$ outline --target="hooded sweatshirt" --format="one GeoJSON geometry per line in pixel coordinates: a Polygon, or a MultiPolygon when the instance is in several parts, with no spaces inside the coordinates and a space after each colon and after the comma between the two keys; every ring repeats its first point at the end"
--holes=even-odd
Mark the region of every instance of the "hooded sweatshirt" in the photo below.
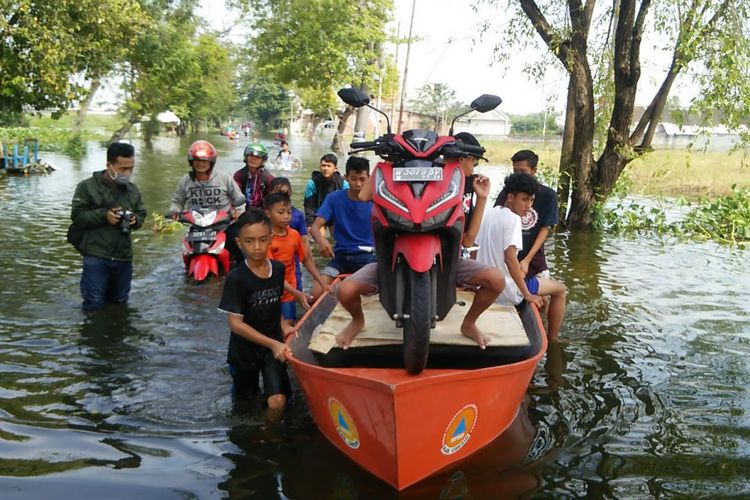
{"type": "Polygon", "coordinates": [[[211,173],[209,179],[204,181],[195,180],[195,174],[192,172],[182,177],[178,183],[170,205],[170,211],[180,211],[196,207],[206,209],[229,210],[233,208],[244,212],[245,197],[237,184],[229,175],[214,169],[211,173]]]}

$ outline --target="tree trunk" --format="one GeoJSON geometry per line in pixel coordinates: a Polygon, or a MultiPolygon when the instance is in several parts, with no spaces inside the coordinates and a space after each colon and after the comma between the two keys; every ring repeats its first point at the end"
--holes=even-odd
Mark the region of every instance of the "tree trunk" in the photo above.
{"type": "Polygon", "coordinates": [[[101,85],[101,82],[99,78],[94,78],[91,82],[89,92],[85,99],[81,102],[71,129],[71,138],[80,135],[82,127],[88,111],[95,95],[101,85]]]}
{"type": "MultiPolygon", "coordinates": [[[[364,140],[366,135],[370,109],[365,106],[356,109],[356,116],[354,130],[354,140],[364,140]]],[[[362,92],[369,95],[369,91],[367,85],[363,83],[359,87],[362,92]]]]}
{"type": "Polygon", "coordinates": [[[126,133],[131,129],[134,124],[139,122],[140,118],[140,115],[132,111],[125,124],[116,131],[114,132],[109,141],[109,143],[119,142],[126,133]]]}
{"type": "Polygon", "coordinates": [[[559,221],[563,226],[565,223],[570,195],[570,189],[574,166],[573,157],[573,141],[575,129],[575,93],[572,81],[569,77],[566,112],[562,141],[557,192],[559,208],[559,221]]]}
{"type": "Polygon", "coordinates": [[[319,125],[322,121],[322,118],[318,115],[314,115],[310,120],[310,122],[307,133],[307,139],[311,141],[313,140],[317,129],[319,125]]]}
{"type": "Polygon", "coordinates": [[[344,150],[342,142],[346,129],[349,118],[354,112],[356,109],[350,106],[346,106],[342,112],[337,112],[337,116],[339,120],[336,131],[332,140],[331,149],[337,153],[343,153],[344,150]]]}
{"type": "Polygon", "coordinates": [[[595,187],[596,183],[593,157],[594,117],[593,82],[585,51],[585,46],[580,50],[571,50],[570,55],[574,60],[571,70],[571,84],[574,88],[575,121],[572,158],[574,162],[570,211],[567,220],[567,225],[572,229],[589,229],[593,226],[596,197],[595,187]]]}

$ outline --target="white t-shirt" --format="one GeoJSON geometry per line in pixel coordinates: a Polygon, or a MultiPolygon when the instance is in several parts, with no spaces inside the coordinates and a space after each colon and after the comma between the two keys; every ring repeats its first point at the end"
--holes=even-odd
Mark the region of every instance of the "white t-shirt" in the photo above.
{"type": "Polygon", "coordinates": [[[498,206],[485,211],[483,219],[475,242],[479,247],[476,258],[480,263],[497,267],[503,272],[505,279],[505,288],[498,298],[498,302],[508,304],[517,305],[522,301],[523,297],[507,268],[504,252],[511,244],[519,251],[522,247],[522,224],[521,217],[514,213],[510,209],[498,206]]]}

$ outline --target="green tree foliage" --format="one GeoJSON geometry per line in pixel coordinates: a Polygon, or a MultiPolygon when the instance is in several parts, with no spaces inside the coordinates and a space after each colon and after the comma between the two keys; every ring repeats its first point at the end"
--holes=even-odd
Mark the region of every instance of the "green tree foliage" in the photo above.
{"type": "Polygon", "coordinates": [[[327,118],[332,111],[340,107],[334,91],[345,85],[363,86],[369,89],[378,88],[374,77],[381,72],[382,46],[386,38],[385,25],[389,19],[392,8],[392,0],[247,0],[242,3],[246,8],[252,23],[254,36],[250,42],[257,55],[257,69],[281,84],[291,87],[303,100],[302,104],[313,111],[320,119],[327,118]]]}
{"type": "Polygon", "coordinates": [[[288,119],[291,98],[285,87],[275,82],[270,77],[261,75],[251,64],[245,69],[238,82],[238,90],[240,97],[240,107],[242,112],[266,127],[276,127],[284,114],[288,119]]]}
{"type": "MultiPolygon", "coordinates": [[[[720,112],[725,124],[733,128],[738,127],[747,116],[750,105],[750,43],[747,34],[750,30],[750,2],[726,0],[621,0],[617,2],[534,0],[488,0],[517,17],[509,23],[498,50],[515,51],[541,41],[569,76],[568,105],[560,168],[560,180],[570,186],[571,205],[567,221],[570,227],[588,228],[593,226],[595,209],[607,199],[627,164],[635,158],[648,152],[674,83],[680,75],[689,79],[701,90],[692,105],[708,126],[715,110],[720,112]],[[633,127],[634,102],[641,74],[641,47],[652,47],[671,52],[672,58],[661,85],[637,124],[633,127]],[[602,140],[596,141],[598,129],[602,140]]],[[[562,186],[559,199],[568,200],[567,186],[562,186]]]]}
{"type": "MultiPolygon", "coordinates": [[[[122,109],[125,119],[124,125],[113,135],[112,140],[116,140],[144,116],[150,116],[153,122],[158,113],[171,108],[184,122],[196,125],[206,119],[217,125],[235,107],[234,79],[234,62],[229,48],[219,40],[214,33],[199,33],[199,24],[193,13],[195,1],[184,1],[175,3],[155,4],[148,11],[155,19],[154,28],[143,34],[128,58],[128,62],[124,69],[126,75],[124,88],[128,98],[122,109]]],[[[146,127],[147,134],[154,129],[146,127]]]]}
{"type": "Polygon", "coordinates": [[[122,61],[137,39],[148,28],[148,18],[137,0],[62,0],[48,1],[20,0],[14,1],[0,0],[0,95],[0,117],[19,116],[23,108],[28,107],[37,110],[51,108],[63,111],[73,102],[88,93],[84,82],[86,78],[98,78],[110,71],[115,63],[122,61]]]}
{"type": "Polygon", "coordinates": [[[451,119],[455,115],[462,111],[468,110],[468,106],[463,106],[460,102],[456,100],[456,92],[445,84],[439,83],[428,83],[418,89],[417,97],[411,101],[410,105],[413,110],[426,115],[430,116],[433,122],[434,129],[439,131],[446,126],[446,120],[451,119]]]}
{"type": "Polygon", "coordinates": [[[547,117],[547,122],[545,128],[545,112],[540,112],[524,115],[511,115],[512,126],[510,135],[534,136],[551,135],[558,135],[563,132],[556,124],[554,115],[551,113],[546,113],[547,117]]]}

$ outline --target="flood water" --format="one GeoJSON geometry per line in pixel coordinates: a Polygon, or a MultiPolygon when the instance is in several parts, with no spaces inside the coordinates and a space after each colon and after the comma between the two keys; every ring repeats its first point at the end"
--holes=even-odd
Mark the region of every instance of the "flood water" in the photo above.
{"type": "MultiPolygon", "coordinates": [[[[643,498],[658,496],[750,496],[750,409],[748,355],[750,340],[750,251],[731,250],[708,243],[681,243],[648,237],[635,239],[586,234],[556,234],[547,248],[554,275],[570,288],[567,315],[560,336],[565,342],[551,345],[532,381],[520,419],[492,445],[444,473],[399,493],[350,462],[317,432],[297,386],[292,404],[282,422],[269,422],[261,405],[233,403],[225,360],[228,337],[225,316],[216,309],[221,293],[221,281],[198,286],[186,281],[179,252],[180,236],[151,233],[151,219],[135,236],[135,273],[130,304],[85,316],[79,306],[80,257],[65,241],[71,197],[77,183],[105,165],[105,150],[92,142],[83,158],[44,154],[60,170],[46,176],[0,177],[0,263],[5,282],[0,291],[0,498],[33,498],[500,498],[509,496],[643,498]]],[[[177,179],[188,170],[185,153],[191,139],[160,138],[150,150],[138,142],[135,178],[150,214],[165,212],[177,179]]],[[[290,173],[299,209],[305,182],[330,139],[315,142],[291,141],[291,151],[303,160],[304,169],[290,173]]],[[[218,136],[212,138],[220,152],[217,168],[231,173],[240,166],[244,139],[237,146],[218,136]]],[[[500,166],[488,166],[496,190],[505,170],[500,166]]]]}

